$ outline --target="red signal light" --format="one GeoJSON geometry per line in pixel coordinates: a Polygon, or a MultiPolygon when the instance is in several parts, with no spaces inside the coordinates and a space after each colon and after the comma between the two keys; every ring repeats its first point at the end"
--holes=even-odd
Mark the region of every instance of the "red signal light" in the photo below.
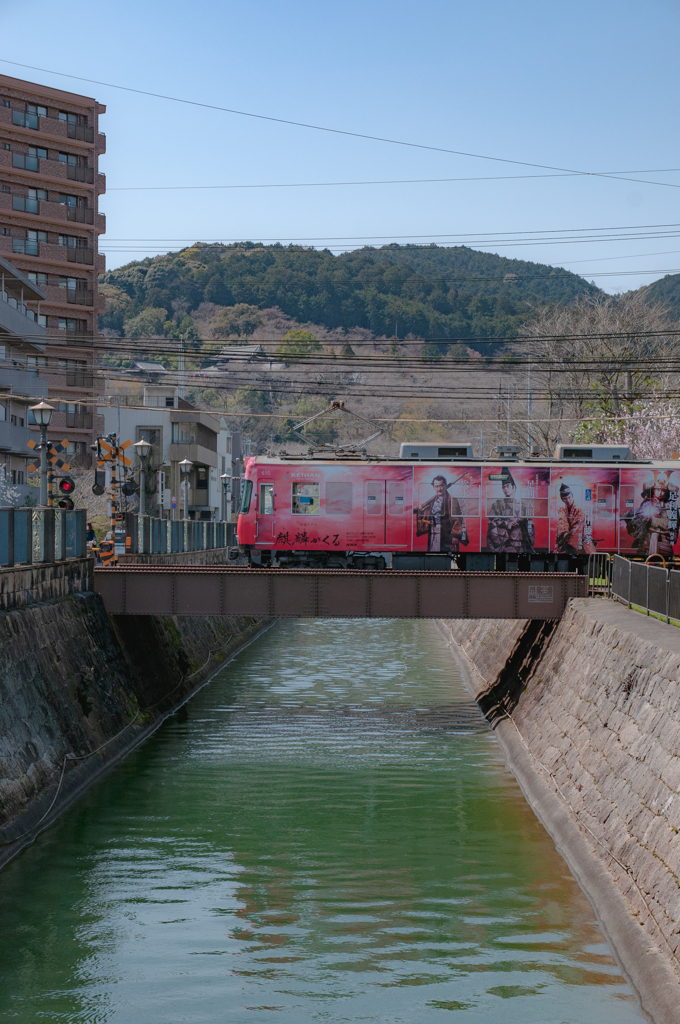
{"type": "Polygon", "coordinates": [[[64,476],[59,483],[59,487],[63,494],[70,494],[75,491],[76,485],[74,480],[69,476],[64,476]]]}

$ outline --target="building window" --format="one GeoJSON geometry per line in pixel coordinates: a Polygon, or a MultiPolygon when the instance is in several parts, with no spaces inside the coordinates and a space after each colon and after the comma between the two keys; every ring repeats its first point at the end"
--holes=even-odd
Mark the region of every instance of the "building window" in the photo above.
{"type": "Polygon", "coordinates": [[[10,144],[8,143],[4,143],[4,149],[6,150],[10,150],[11,148],[10,144]]]}
{"type": "Polygon", "coordinates": [[[47,190],[40,189],[28,188],[28,194],[29,198],[37,200],[46,201],[48,200],[48,194],[47,190]]]}
{"type": "Polygon", "coordinates": [[[78,163],[78,157],[75,155],[62,152],[59,152],[59,162],[68,164],[75,167],[78,163]]]}
{"type": "Polygon", "coordinates": [[[48,242],[48,236],[47,231],[39,230],[27,229],[27,238],[34,241],[43,242],[48,242]]]}
{"type": "Polygon", "coordinates": [[[58,323],[59,329],[72,331],[80,333],[87,331],[87,321],[83,319],[67,318],[60,317],[58,323]]]}
{"type": "Polygon", "coordinates": [[[59,287],[65,289],[75,291],[78,287],[80,283],[81,287],[84,282],[80,282],[79,279],[68,277],[59,276],[59,287]]]}
{"type": "Polygon", "coordinates": [[[28,103],[27,106],[27,112],[38,116],[47,117],[47,108],[43,106],[28,103]]]}
{"type": "Polygon", "coordinates": [[[24,418],[19,416],[13,413],[10,418],[11,420],[11,424],[15,426],[24,427],[24,418]]]}
{"type": "Polygon", "coordinates": [[[65,205],[69,207],[80,207],[84,205],[84,200],[81,198],[73,195],[61,194],[59,196],[59,202],[61,205],[65,205]]]}
{"type": "Polygon", "coordinates": [[[36,373],[38,373],[39,369],[47,367],[47,358],[44,356],[27,356],[27,367],[36,373]]]}
{"type": "Polygon", "coordinates": [[[174,408],[175,401],[174,397],[170,396],[166,396],[165,399],[165,406],[170,408],[174,408]]]}
{"type": "Polygon", "coordinates": [[[3,102],[3,106],[6,107],[10,107],[10,101],[6,99],[4,99],[3,102]]]}
{"type": "Polygon", "coordinates": [[[172,423],[172,443],[191,444],[196,444],[195,424],[189,423],[172,423]]]}
{"type": "Polygon", "coordinates": [[[3,227],[2,230],[2,234],[5,235],[10,235],[11,233],[11,229],[7,227],[3,227]]]}
{"type": "Polygon", "coordinates": [[[59,235],[59,245],[74,248],[82,247],[83,248],[87,246],[87,239],[77,236],[59,235]]]}
{"type": "Polygon", "coordinates": [[[74,124],[78,124],[78,115],[68,112],[64,111],[60,111],[58,116],[60,121],[69,123],[74,124]]]}
{"type": "Polygon", "coordinates": [[[208,490],[208,467],[196,466],[195,481],[195,490],[208,490]]]}
{"type": "Polygon", "coordinates": [[[28,272],[26,276],[35,284],[39,287],[46,287],[48,284],[48,276],[46,273],[38,272],[28,272]]]}
{"type": "Polygon", "coordinates": [[[35,147],[29,146],[29,156],[34,157],[40,159],[48,159],[48,153],[47,149],[40,147],[35,147]]]}
{"type": "Polygon", "coordinates": [[[3,185],[2,187],[2,191],[3,193],[7,193],[11,192],[11,189],[9,185],[3,185]]]}

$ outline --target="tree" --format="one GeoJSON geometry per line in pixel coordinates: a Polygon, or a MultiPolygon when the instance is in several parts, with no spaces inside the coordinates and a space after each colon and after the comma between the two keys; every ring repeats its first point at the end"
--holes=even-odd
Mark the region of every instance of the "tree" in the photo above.
{"type": "Polygon", "coordinates": [[[548,406],[547,424],[533,426],[533,432],[549,452],[570,423],[581,421],[589,411],[604,416],[622,414],[624,407],[632,410],[634,402],[652,387],[657,389],[663,383],[663,360],[677,350],[680,326],[669,318],[667,311],[661,303],[648,303],[642,294],[635,292],[617,296],[580,297],[572,306],[543,309],[528,323],[519,327],[520,336],[537,341],[530,351],[536,357],[533,366],[533,386],[536,393],[544,396],[548,406]]]}
{"type": "Polygon", "coordinates": [[[282,359],[290,361],[312,354],[313,352],[321,350],[322,347],[313,333],[307,330],[301,329],[291,329],[282,338],[280,343],[276,351],[276,356],[282,359]]]}
{"type": "Polygon", "coordinates": [[[144,338],[163,336],[164,332],[164,325],[168,318],[167,310],[159,307],[148,307],[124,323],[124,332],[126,337],[145,339],[144,338]]]}
{"type": "Polygon", "coordinates": [[[0,505],[5,507],[17,505],[21,497],[19,490],[11,484],[11,480],[5,463],[0,466],[0,505]]]}
{"type": "Polygon", "coordinates": [[[573,435],[576,442],[625,445],[629,447],[634,458],[668,460],[680,452],[680,409],[677,402],[658,398],[637,404],[635,408],[616,419],[599,419],[581,423],[573,435]]]}
{"type": "Polygon", "coordinates": [[[236,404],[252,412],[260,413],[266,408],[268,403],[266,394],[250,385],[246,385],[237,389],[235,395],[236,404]]]}
{"type": "Polygon", "coordinates": [[[251,336],[262,323],[262,315],[258,307],[244,303],[239,303],[219,310],[212,319],[210,327],[212,337],[219,339],[235,337],[239,338],[251,336]]]}

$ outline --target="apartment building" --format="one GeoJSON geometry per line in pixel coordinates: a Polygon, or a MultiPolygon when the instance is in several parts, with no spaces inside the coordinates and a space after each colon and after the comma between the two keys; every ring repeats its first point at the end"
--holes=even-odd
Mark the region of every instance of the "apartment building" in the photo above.
{"type": "Polygon", "coordinates": [[[38,313],[29,307],[29,302],[39,308],[45,297],[43,292],[6,260],[0,257],[0,504],[23,504],[31,492],[27,477],[27,461],[34,458],[28,444],[30,437],[29,422],[29,406],[47,398],[47,381],[38,374],[39,362],[45,355],[45,328],[37,324],[38,313]]]}
{"type": "Polygon", "coordinates": [[[25,296],[27,309],[36,316],[36,325],[44,330],[45,350],[39,358],[40,375],[48,381],[48,399],[56,408],[50,431],[69,440],[71,462],[90,465],[90,447],[101,426],[97,421],[96,399],[101,389],[96,372],[97,317],[100,309],[97,286],[98,274],[104,271],[104,257],[98,254],[98,235],[105,231],[105,217],[98,213],[98,198],[105,190],[105,177],[98,172],[98,157],[105,152],[105,136],[99,133],[98,120],[106,108],[91,98],[0,75],[0,256],[10,262],[44,294],[39,311],[36,297],[25,296]]]}
{"type": "Polygon", "coordinates": [[[105,423],[104,434],[116,433],[122,441],[148,441],[152,446],[148,462],[147,480],[151,493],[147,495],[146,507],[149,513],[167,515],[171,518],[182,518],[184,508],[182,478],[179,464],[187,458],[193,464],[189,476],[188,510],[190,519],[222,521],[234,524],[242,466],[240,454],[240,434],[230,431],[222,417],[197,410],[179,395],[180,388],[172,385],[146,385],[141,405],[130,406],[109,400],[111,405],[100,406],[99,411],[105,423]],[[176,498],[177,510],[171,509],[172,497],[176,498]]]}

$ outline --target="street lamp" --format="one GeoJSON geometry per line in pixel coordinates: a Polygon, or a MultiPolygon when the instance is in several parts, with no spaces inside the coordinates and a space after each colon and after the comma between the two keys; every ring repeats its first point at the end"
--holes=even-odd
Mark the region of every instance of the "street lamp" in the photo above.
{"type": "Polygon", "coordinates": [[[140,482],[139,515],[145,515],[145,478],[146,460],[151,450],[152,446],[148,441],[142,439],[133,445],[137,452],[140,462],[140,482]]]}
{"type": "Polygon", "coordinates": [[[193,466],[193,462],[187,459],[183,459],[179,464],[180,469],[182,473],[184,489],[184,518],[188,520],[189,519],[188,512],[188,493],[189,483],[188,476],[193,466]]]}
{"type": "Polygon", "coordinates": [[[52,415],[55,408],[44,401],[30,408],[36,423],[40,427],[41,439],[40,450],[41,454],[40,459],[40,506],[47,507],[47,429],[51,421],[52,415]]]}
{"type": "Polygon", "coordinates": [[[225,473],[220,476],[223,487],[223,498],[222,502],[223,506],[222,513],[222,519],[224,522],[227,518],[227,498],[229,482],[231,478],[229,474],[225,473]]]}

